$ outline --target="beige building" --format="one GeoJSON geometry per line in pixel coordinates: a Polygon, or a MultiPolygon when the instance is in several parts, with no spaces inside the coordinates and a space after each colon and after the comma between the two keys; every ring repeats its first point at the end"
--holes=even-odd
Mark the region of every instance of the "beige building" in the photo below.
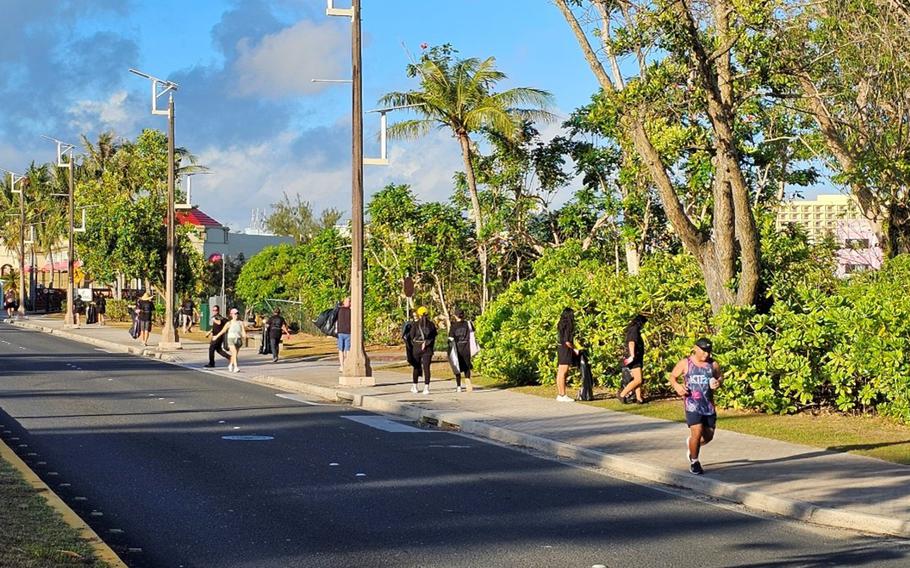
{"type": "Polygon", "coordinates": [[[836,235],[839,222],[858,220],[865,220],[853,196],[838,195],[819,195],[815,200],[794,200],[782,202],[778,208],[776,219],[776,225],[779,230],[788,224],[796,224],[805,228],[811,241],[818,241],[828,234],[836,235]]]}

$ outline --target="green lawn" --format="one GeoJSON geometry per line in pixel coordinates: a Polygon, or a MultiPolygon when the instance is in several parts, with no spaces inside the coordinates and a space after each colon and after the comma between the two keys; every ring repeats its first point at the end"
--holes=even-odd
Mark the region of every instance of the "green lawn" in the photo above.
{"type": "Polygon", "coordinates": [[[67,525],[55,510],[50,507],[42,496],[26,482],[8,462],[0,458],[0,566],[22,568],[52,568],[77,566],[100,567],[109,565],[94,558],[91,547],[80,538],[76,530],[67,525]]]}

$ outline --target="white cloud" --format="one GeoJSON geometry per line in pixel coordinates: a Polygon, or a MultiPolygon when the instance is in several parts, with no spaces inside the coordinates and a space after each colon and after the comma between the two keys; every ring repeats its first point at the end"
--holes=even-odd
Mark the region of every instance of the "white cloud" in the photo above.
{"type": "Polygon", "coordinates": [[[69,118],[69,126],[83,132],[110,129],[119,132],[131,131],[135,124],[136,118],[135,109],[127,106],[128,92],[124,90],[118,90],[105,100],[80,100],[73,103],[67,111],[69,118]]]}
{"type": "Polygon", "coordinates": [[[315,93],[324,89],[325,84],[313,83],[311,79],[333,79],[347,77],[350,48],[350,37],[346,27],[330,22],[317,24],[306,20],[273,34],[267,35],[254,46],[247,37],[237,44],[238,57],[234,65],[237,76],[237,89],[240,94],[274,97],[315,93]]]}

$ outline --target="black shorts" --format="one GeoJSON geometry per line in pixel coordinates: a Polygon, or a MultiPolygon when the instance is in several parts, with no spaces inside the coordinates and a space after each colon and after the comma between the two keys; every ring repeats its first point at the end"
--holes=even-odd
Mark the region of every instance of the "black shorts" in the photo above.
{"type": "Polygon", "coordinates": [[[569,348],[564,345],[560,345],[558,348],[558,365],[575,365],[576,358],[574,350],[569,348]]]}
{"type": "Polygon", "coordinates": [[[150,332],[152,327],[152,323],[151,321],[147,321],[139,320],[138,325],[139,323],[139,331],[142,332],[150,332]]]}
{"type": "Polygon", "coordinates": [[[632,361],[628,366],[627,364],[627,368],[632,369],[637,369],[635,368],[641,369],[643,366],[643,361],[637,360],[636,361],[632,361]]]}
{"type": "Polygon", "coordinates": [[[685,412],[686,422],[689,427],[699,424],[706,428],[712,429],[716,428],[717,415],[715,414],[708,415],[692,412],[685,412]]]}

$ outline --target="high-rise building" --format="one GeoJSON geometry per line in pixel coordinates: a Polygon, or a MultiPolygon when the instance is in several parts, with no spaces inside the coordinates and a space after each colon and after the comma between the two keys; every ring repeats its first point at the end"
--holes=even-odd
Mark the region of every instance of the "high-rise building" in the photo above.
{"type": "Polygon", "coordinates": [[[801,225],[807,232],[811,241],[816,242],[828,234],[836,235],[839,221],[865,220],[853,196],[839,195],[820,195],[814,200],[798,200],[784,201],[779,205],[776,218],[776,223],[778,230],[789,224],[801,225]]]}

